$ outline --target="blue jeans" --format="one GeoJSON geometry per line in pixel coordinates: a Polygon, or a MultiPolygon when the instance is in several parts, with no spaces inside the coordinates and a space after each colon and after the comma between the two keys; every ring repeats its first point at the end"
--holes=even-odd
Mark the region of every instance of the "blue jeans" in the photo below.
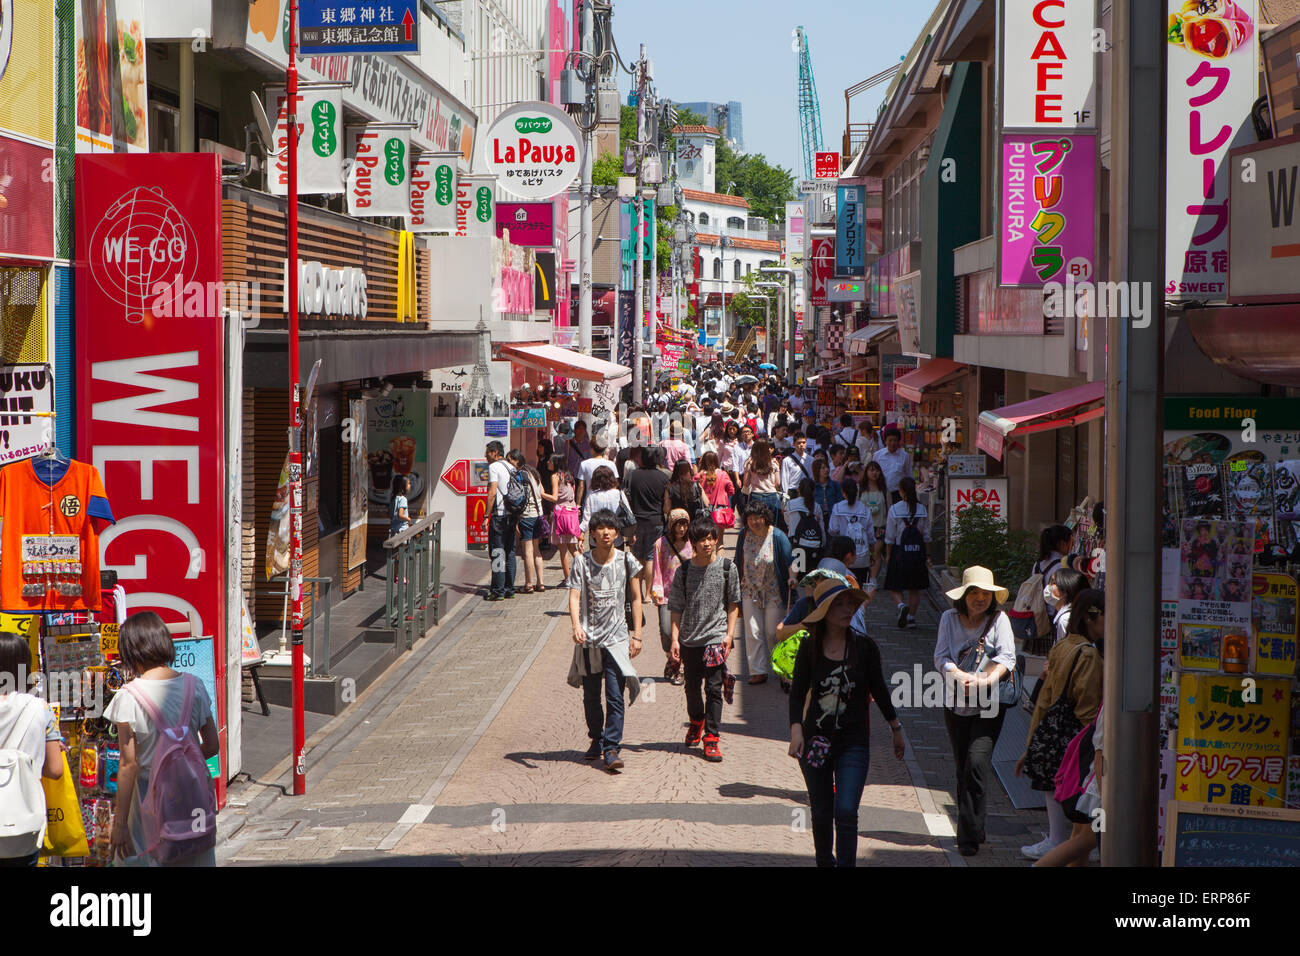
{"type": "Polygon", "coordinates": [[[603,673],[582,676],[584,707],[589,739],[602,742],[602,750],[606,752],[618,748],[622,739],[625,709],[624,694],[626,679],[611,654],[602,648],[601,653],[603,673]],[[604,695],[604,710],[601,703],[602,686],[604,695]]]}
{"type": "Polygon", "coordinates": [[[801,759],[800,764],[809,794],[816,862],[819,867],[852,867],[856,865],[856,851],[858,835],[858,810],[865,785],[869,762],[869,747],[864,744],[841,745],[833,742],[830,753],[821,768],[811,768],[801,759]],[[836,848],[832,854],[832,837],[836,848]]]}
{"type": "Polygon", "coordinates": [[[492,515],[489,524],[489,551],[492,564],[490,594],[494,597],[512,596],[515,592],[516,563],[515,546],[516,528],[514,520],[504,515],[492,515]]]}

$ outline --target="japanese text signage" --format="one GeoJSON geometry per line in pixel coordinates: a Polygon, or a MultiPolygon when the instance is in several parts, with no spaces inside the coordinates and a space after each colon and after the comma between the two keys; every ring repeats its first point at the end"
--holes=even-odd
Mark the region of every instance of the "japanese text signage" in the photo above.
{"type": "Polygon", "coordinates": [[[1180,680],[1175,787],[1176,798],[1222,804],[1261,806],[1283,806],[1291,694],[1288,680],[1258,679],[1248,686],[1242,678],[1229,675],[1204,675],[1184,673],[1180,680]]]}
{"type": "Polygon", "coordinates": [[[1003,64],[1003,128],[1008,129],[1092,130],[1096,128],[1096,53],[1094,31],[1096,24],[1096,0],[1053,0],[1003,0],[1002,47],[999,59],[1003,64]]]}
{"type": "Polygon", "coordinates": [[[409,213],[411,200],[409,175],[410,129],[406,127],[394,127],[373,124],[362,127],[350,128],[348,134],[351,150],[351,164],[348,175],[347,194],[349,215],[364,217],[403,216],[409,213]]]}
{"type": "Polygon", "coordinates": [[[299,43],[302,55],[351,53],[396,54],[419,52],[419,10],[417,0],[298,0],[299,43]]]}
{"type": "MultiPolygon", "coordinates": [[[[297,151],[297,191],[299,195],[334,195],[343,191],[343,157],[342,88],[337,86],[305,86],[299,88],[295,117],[299,132],[297,151]]],[[[269,89],[267,95],[267,113],[275,117],[275,149],[283,151],[272,160],[268,179],[271,195],[288,195],[288,146],[290,142],[287,115],[288,97],[283,87],[269,89]]]]}
{"type": "Polygon", "coordinates": [[[38,454],[53,443],[53,383],[49,367],[45,365],[16,365],[12,366],[0,366],[0,465],[22,460],[38,454]]]}
{"type": "MultiPolygon", "coordinates": [[[[76,307],[78,356],[78,457],[96,466],[111,494],[117,525],[100,537],[102,569],[116,571],[128,590],[130,611],[156,610],[171,623],[196,618],[197,633],[214,638],[217,681],[223,680],[225,665],[226,476],[223,451],[224,329],[219,296],[200,296],[199,313],[179,318],[155,314],[150,293],[156,283],[197,283],[206,290],[221,284],[221,160],[216,154],[81,154],[76,157],[76,307]]],[[[225,693],[215,695],[224,762],[225,693]]]]}
{"type": "Polygon", "coordinates": [[[828,286],[833,278],[836,241],[834,237],[817,237],[811,241],[812,270],[812,284],[810,302],[813,307],[827,306],[831,303],[828,297],[828,286]]]}
{"type": "Polygon", "coordinates": [[[407,229],[412,232],[452,232],[456,229],[457,153],[429,153],[421,153],[410,166],[410,190],[409,211],[406,218],[407,229]]]}
{"type": "Polygon", "coordinates": [[[1048,282],[1065,282],[1068,274],[1077,282],[1091,278],[1094,267],[1096,236],[1095,206],[1097,161],[1095,135],[1039,136],[1024,134],[1005,134],[1002,139],[1000,258],[999,283],[1005,286],[1041,286],[1048,282]]]}
{"type": "Polygon", "coordinates": [[[503,188],[517,197],[527,200],[545,200],[567,191],[580,174],[581,143],[579,131],[566,112],[552,105],[540,102],[528,102],[509,108],[499,116],[482,139],[483,170],[497,176],[503,188]]]}
{"type": "Polygon", "coordinates": [[[806,207],[805,202],[787,201],[785,205],[786,227],[786,252],[788,256],[788,265],[797,269],[802,266],[805,254],[805,230],[806,207]]]}
{"type": "Polygon", "coordinates": [[[815,178],[820,180],[831,179],[837,179],[840,174],[840,154],[835,151],[817,151],[816,156],[815,178]]]}
{"type": "Polygon", "coordinates": [[[866,248],[865,221],[866,198],[865,188],[860,186],[840,186],[837,191],[837,223],[835,253],[835,272],[837,276],[850,277],[865,277],[866,248]]]}
{"type": "Polygon", "coordinates": [[[1296,580],[1288,575],[1275,573],[1255,573],[1253,579],[1252,622],[1255,634],[1255,673],[1289,676],[1295,672],[1297,659],[1297,625],[1300,618],[1298,611],[1298,590],[1296,580]]]}
{"type": "Polygon", "coordinates": [[[548,248],[554,246],[555,226],[554,206],[552,202],[503,202],[496,205],[496,234],[500,238],[505,230],[509,230],[509,238],[512,245],[548,248]]]}
{"type": "Polygon", "coordinates": [[[1221,302],[1226,299],[1228,266],[1228,150],[1255,141],[1250,112],[1258,94],[1257,0],[1168,0],[1169,27],[1167,68],[1166,251],[1166,298],[1221,302]]]}

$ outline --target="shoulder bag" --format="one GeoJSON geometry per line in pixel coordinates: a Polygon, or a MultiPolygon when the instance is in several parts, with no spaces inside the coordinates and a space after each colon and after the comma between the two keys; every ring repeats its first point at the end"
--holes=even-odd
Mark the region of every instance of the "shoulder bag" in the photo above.
{"type": "Polygon", "coordinates": [[[712,510],[711,514],[714,521],[720,528],[730,528],[734,526],[734,510],[727,504],[720,504],[718,500],[720,496],[716,493],[720,490],[722,484],[715,476],[714,487],[714,494],[709,502],[712,510]]]}
{"type": "Polygon", "coordinates": [[[1075,702],[1069,693],[1073,671],[1085,649],[1094,645],[1081,645],[1074,655],[1059,698],[1051,705],[1035,729],[1027,747],[1024,766],[1025,775],[1031,780],[1031,789],[1052,793],[1055,789],[1055,778],[1069,743],[1082,729],[1082,725],[1075,713],[1075,702]]]}

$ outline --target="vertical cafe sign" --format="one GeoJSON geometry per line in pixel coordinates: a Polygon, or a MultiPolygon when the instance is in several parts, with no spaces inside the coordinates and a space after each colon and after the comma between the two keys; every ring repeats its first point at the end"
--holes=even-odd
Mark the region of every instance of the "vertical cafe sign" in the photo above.
{"type": "Polygon", "coordinates": [[[1255,141],[1250,112],[1258,94],[1259,57],[1256,30],[1258,0],[1168,0],[1166,231],[1166,298],[1225,302],[1228,267],[1228,149],[1255,141]]]}
{"type": "Polygon", "coordinates": [[[1104,38],[1097,29],[1096,0],[1026,0],[1003,0],[999,58],[1002,74],[998,282],[1005,287],[1041,287],[1047,282],[1084,281],[1094,277],[1097,239],[1097,56],[1104,47],[1104,38]]]}
{"type": "Polygon", "coordinates": [[[787,265],[797,270],[802,267],[805,255],[805,229],[806,207],[804,201],[787,201],[785,205],[786,227],[786,241],[787,265]]]}
{"type": "MultiPolygon", "coordinates": [[[[225,680],[225,471],[223,451],[223,326],[221,290],[221,160],[214,154],[148,154],[81,154],[76,157],[76,305],[79,397],[78,454],[99,469],[120,520],[100,540],[103,569],[116,571],[127,587],[131,611],[154,609],[170,622],[195,618],[201,635],[211,636],[218,684],[225,680]],[[182,319],[154,305],[176,285],[206,290],[182,319]]],[[[225,694],[216,695],[223,770],[225,762],[225,694]]]]}

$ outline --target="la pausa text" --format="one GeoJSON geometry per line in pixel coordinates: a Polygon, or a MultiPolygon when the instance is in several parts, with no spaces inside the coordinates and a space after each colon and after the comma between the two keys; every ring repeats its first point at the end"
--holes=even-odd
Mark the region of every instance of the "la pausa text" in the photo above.
{"type": "Polygon", "coordinates": [[[515,146],[507,145],[502,152],[502,140],[493,139],[493,155],[495,163],[523,163],[560,165],[564,163],[576,163],[575,148],[571,145],[545,145],[537,144],[527,138],[521,137],[515,146]]]}

